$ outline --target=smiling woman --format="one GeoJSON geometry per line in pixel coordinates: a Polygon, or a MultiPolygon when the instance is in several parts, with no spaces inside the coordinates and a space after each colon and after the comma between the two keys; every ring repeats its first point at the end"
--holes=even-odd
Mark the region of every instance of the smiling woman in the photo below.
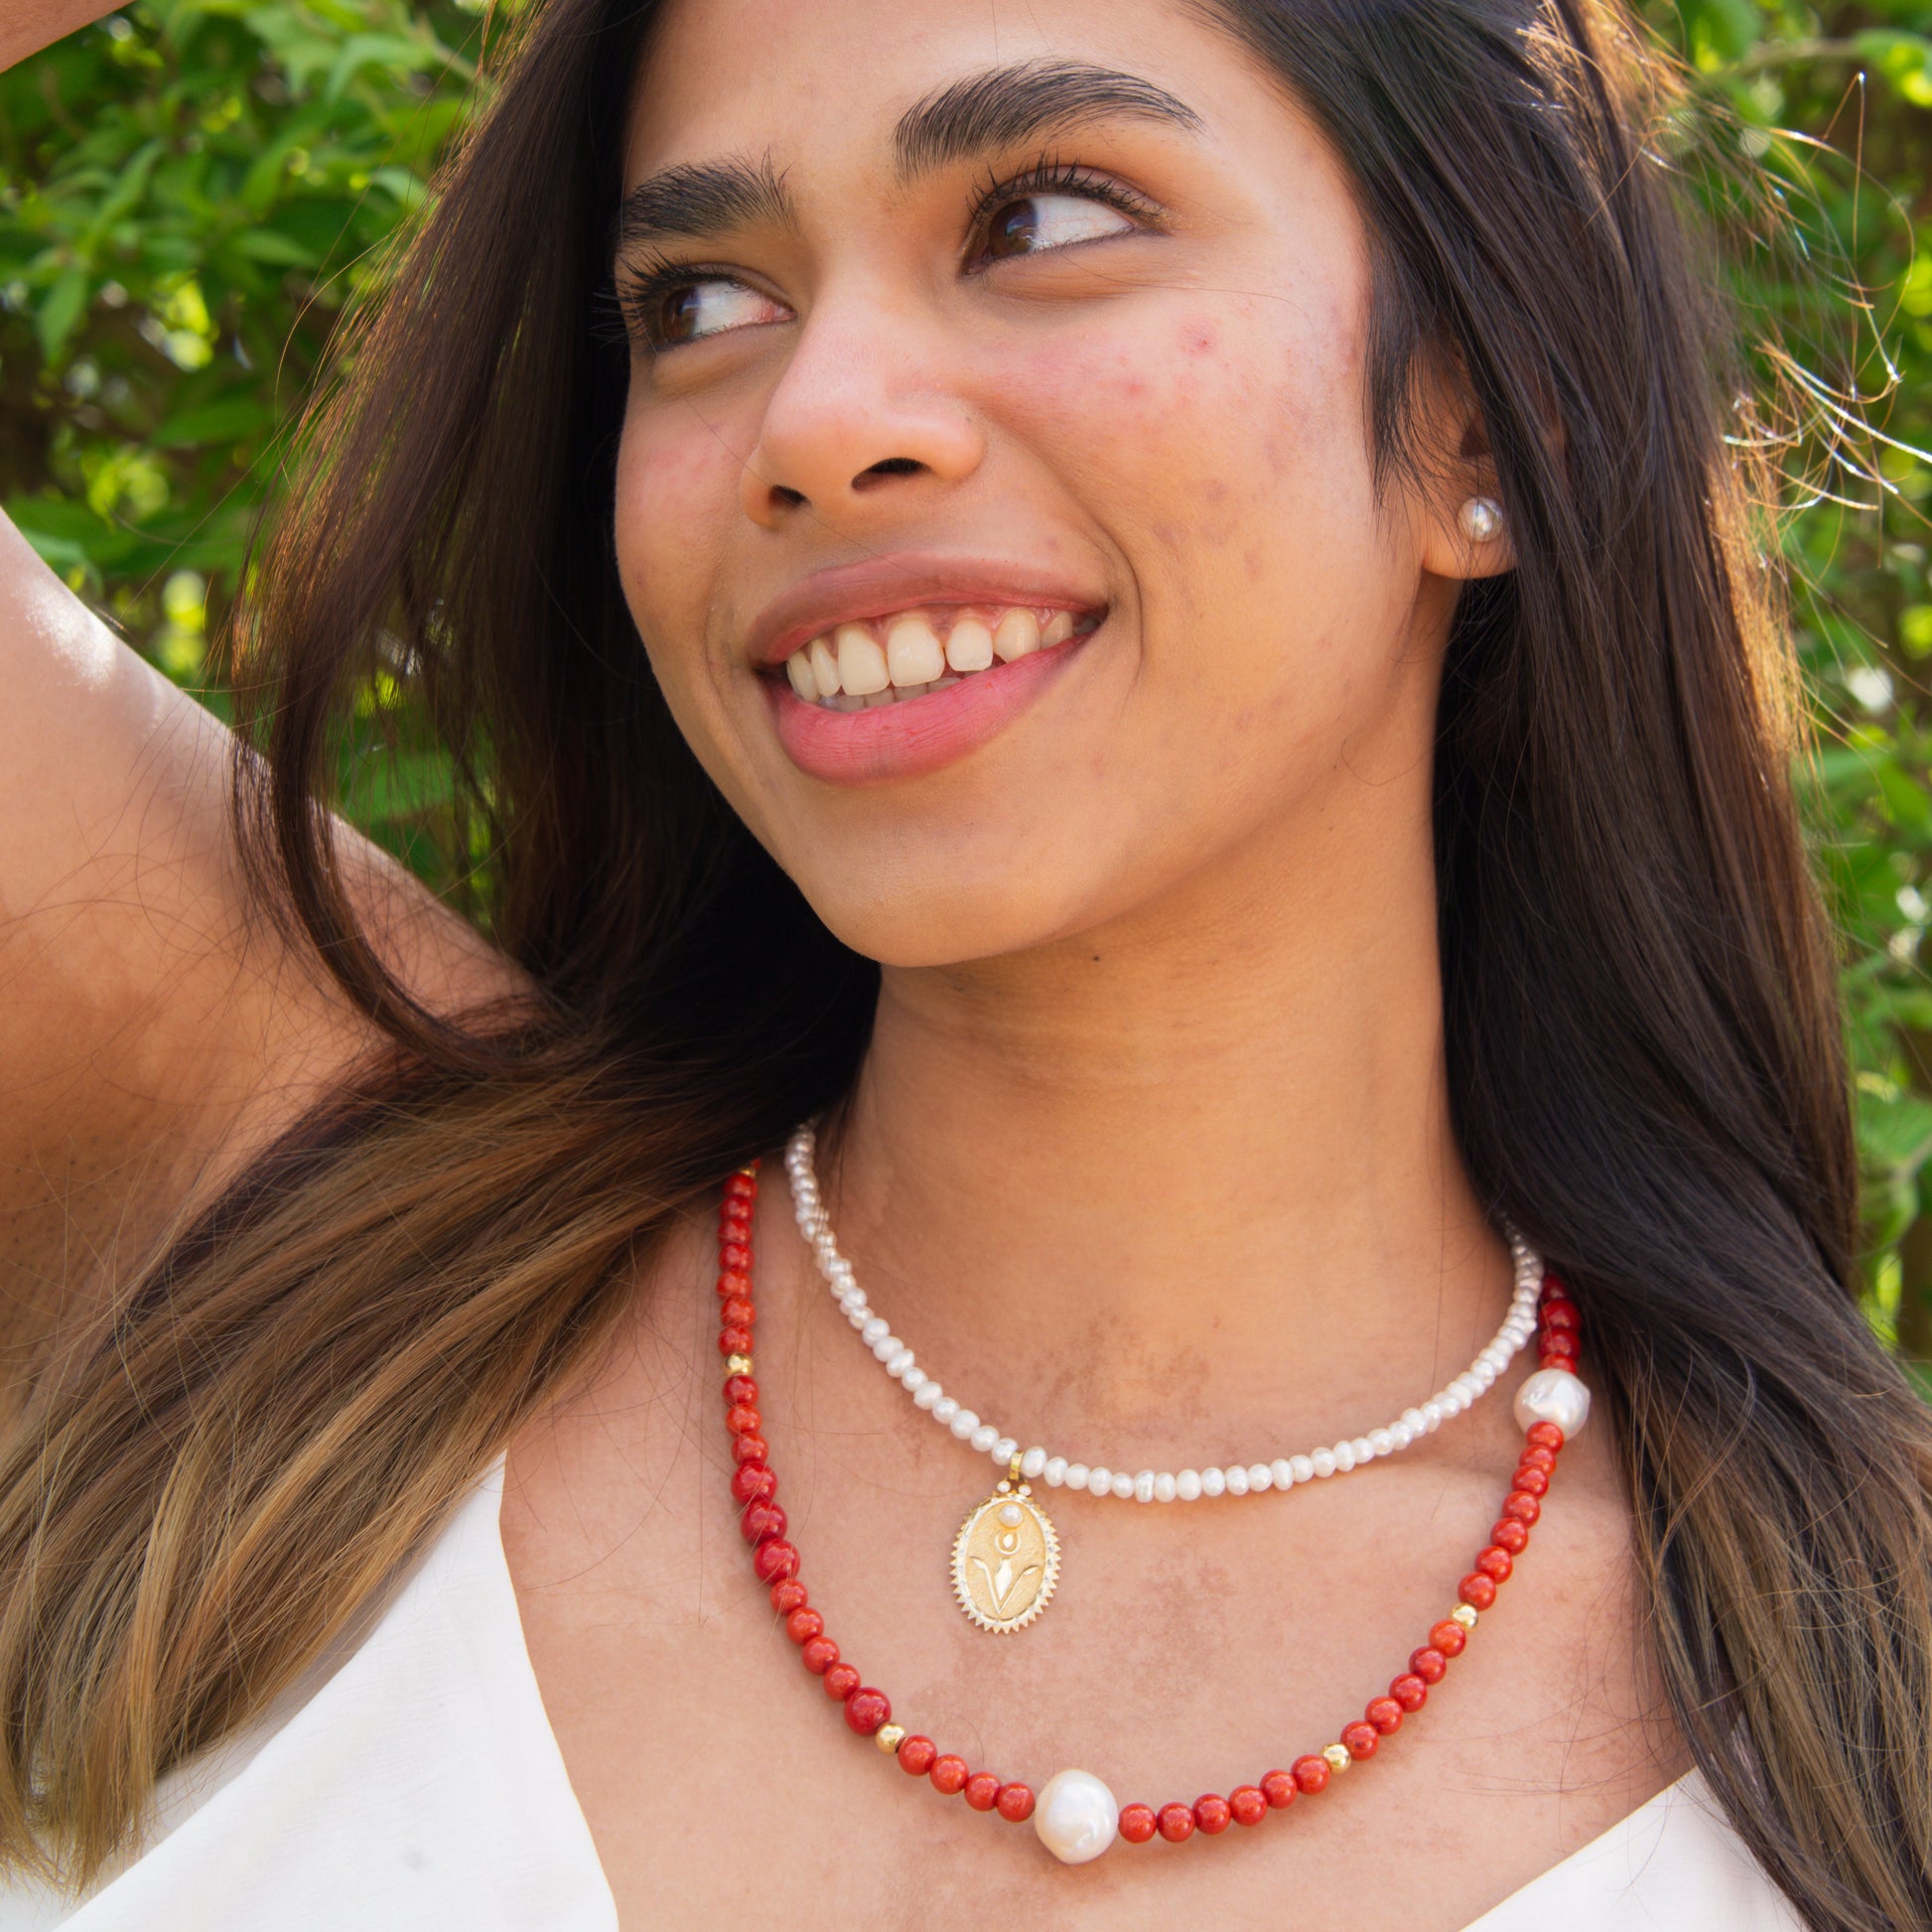
{"type": "Polygon", "coordinates": [[[545,0],[310,434],[246,610],[234,815],[209,771],[224,752],[21,556],[0,575],[0,840],[13,1245],[62,1317],[15,1340],[34,1365],[0,1479],[0,1927],[700,1927],[768,1897],[805,1926],[898,1924],[925,1897],[1072,1927],[1271,1923],[1290,1883],[1304,1918],[1427,1927],[1878,1928],[1932,1922],[1932,1430],[1847,1293],[1857,1204],[1831,978],[1787,791],[1786,648],[1755,547],[1725,336],[1673,208],[1681,102],[1621,12],[1580,0],[665,1],[545,0]],[[340,704],[373,661],[415,675],[490,829],[491,943],[421,901],[316,807],[340,704]],[[61,1169],[122,1205],[120,1256],[70,1267],[61,1169]]]}

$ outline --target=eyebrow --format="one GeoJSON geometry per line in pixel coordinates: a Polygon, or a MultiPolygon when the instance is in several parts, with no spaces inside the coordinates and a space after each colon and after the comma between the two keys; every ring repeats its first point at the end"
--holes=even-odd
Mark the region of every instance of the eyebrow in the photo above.
{"type": "Polygon", "coordinates": [[[698,239],[752,225],[794,226],[797,218],[782,177],[767,156],[756,161],[734,160],[673,166],[643,180],[624,195],[616,220],[614,242],[618,250],[672,238],[698,239]]]}
{"type": "Polygon", "coordinates": [[[1038,61],[993,69],[956,80],[912,106],[900,119],[894,134],[902,184],[948,165],[1104,119],[1130,118],[1168,124],[1197,134],[1204,126],[1198,113],[1155,83],[1126,72],[1082,63],[1038,61]]]}

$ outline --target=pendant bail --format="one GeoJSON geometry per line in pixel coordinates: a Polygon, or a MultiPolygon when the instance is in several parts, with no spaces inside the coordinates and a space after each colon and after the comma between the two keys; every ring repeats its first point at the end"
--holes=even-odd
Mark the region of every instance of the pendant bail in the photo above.
{"type": "Polygon", "coordinates": [[[1021,1479],[1021,1472],[1023,1457],[1022,1452],[1016,1449],[1010,1460],[1006,1481],[1017,1486],[1021,1479]]]}

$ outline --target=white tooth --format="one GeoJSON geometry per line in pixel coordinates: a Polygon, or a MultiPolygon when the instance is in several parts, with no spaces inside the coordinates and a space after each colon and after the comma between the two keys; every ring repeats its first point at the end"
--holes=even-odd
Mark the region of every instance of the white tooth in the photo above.
{"type": "Polygon", "coordinates": [[[1033,613],[1027,610],[1009,610],[1001,620],[994,634],[993,642],[995,651],[1002,660],[1010,662],[1040,648],[1040,627],[1033,613]]]}
{"type": "Polygon", "coordinates": [[[1041,647],[1055,645],[1065,641],[1073,635],[1074,618],[1070,612],[1060,611],[1054,614],[1041,632],[1041,647]]]}
{"type": "Polygon", "coordinates": [[[815,702],[818,695],[818,685],[805,652],[794,651],[785,661],[786,673],[791,686],[797,696],[809,702],[815,702]]]}
{"type": "Polygon", "coordinates": [[[943,674],[945,667],[944,652],[930,623],[922,617],[906,616],[894,620],[887,632],[886,657],[893,685],[902,688],[915,684],[922,685],[943,674]]]}
{"type": "Polygon", "coordinates": [[[839,694],[841,687],[837,659],[827,638],[821,636],[812,640],[809,647],[810,662],[820,698],[829,698],[839,694]]]}
{"type": "Polygon", "coordinates": [[[955,622],[947,640],[945,655],[946,662],[955,672],[966,673],[987,669],[993,663],[993,632],[978,619],[962,618],[955,622]]]}
{"type": "Polygon", "coordinates": [[[885,653],[866,627],[858,622],[839,625],[835,633],[839,681],[844,693],[863,697],[885,690],[891,681],[885,653]]]}

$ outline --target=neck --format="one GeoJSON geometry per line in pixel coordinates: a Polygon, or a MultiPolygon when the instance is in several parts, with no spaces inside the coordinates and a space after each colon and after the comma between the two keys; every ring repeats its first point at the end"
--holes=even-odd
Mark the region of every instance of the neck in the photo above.
{"type": "Polygon", "coordinates": [[[1328,839],[1337,862],[1315,878],[1298,876],[1288,856],[1244,851],[1226,879],[1201,876],[1158,906],[1050,948],[965,967],[886,971],[872,1050],[820,1167],[835,1227],[868,1292],[933,1372],[1013,1426],[1135,1436],[1177,1451],[1190,1420],[1308,1430],[1310,1443],[1382,1407],[1392,1416],[1461,1368],[1500,1318],[1510,1285],[1506,1251],[1476,1202],[1450,1132],[1427,818],[1414,845],[1328,839]]]}

